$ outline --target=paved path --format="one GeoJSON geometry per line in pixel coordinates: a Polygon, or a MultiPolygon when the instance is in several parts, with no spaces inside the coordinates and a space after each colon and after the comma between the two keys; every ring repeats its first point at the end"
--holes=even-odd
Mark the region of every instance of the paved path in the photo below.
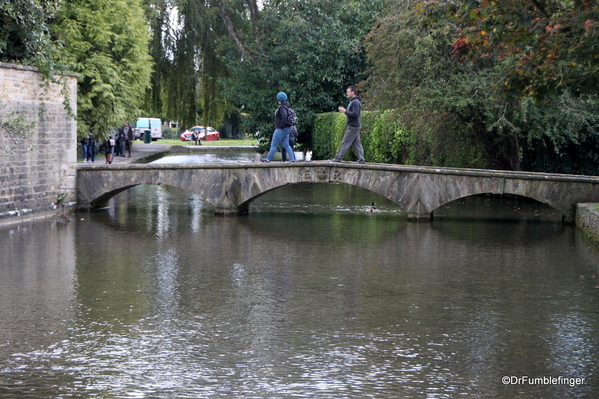
{"type": "MultiPolygon", "coordinates": [[[[125,157],[119,156],[114,156],[112,164],[126,164],[137,163],[139,160],[158,153],[170,153],[175,154],[180,153],[198,153],[220,151],[226,151],[254,150],[254,147],[246,146],[229,146],[225,147],[221,146],[206,146],[208,145],[196,146],[192,145],[186,146],[167,144],[158,144],[156,141],[148,144],[141,142],[135,140],[131,153],[131,157],[128,157],[127,153],[125,157]]],[[[105,156],[102,152],[96,155],[94,164],[105,164],[105,156]]],[[[82,160],[79,164],[85,164],[82,160]]]]}
{"type": "MultiPolygon", "coordinates": [[[[131,153],[131,157],[125,156],[126,157],[118,156],[113,156],[113,164],[121,163],[122,164],[129,163],[133,163],[137,160],[143,158],[147,156],[155,153],[168,151],[172,145],[157,144],[155,143],[146,144],[142,142],[138,142],[136,141],[133,146],[131,153]]],[[[94,164],[104,164],[106,161],[105,155],[102,153],[97,153],[94,164]]],[[[84,163],[83,161],[78,163],[84,163]]]]}

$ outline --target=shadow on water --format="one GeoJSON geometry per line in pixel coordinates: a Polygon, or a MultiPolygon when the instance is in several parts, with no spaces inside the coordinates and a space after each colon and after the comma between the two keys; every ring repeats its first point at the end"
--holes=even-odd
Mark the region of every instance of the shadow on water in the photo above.
{"type": "Polygon", "coordinates": [[[458,199],[447,204],[434,211],[435,219],[473,219],[490,220],[513,221],[528,221],[551,222],[561,223],[562,219],[561,213],[549,206],[528,198],[516,195],[504,194],[505,195],[483,194],[458,199]]]}

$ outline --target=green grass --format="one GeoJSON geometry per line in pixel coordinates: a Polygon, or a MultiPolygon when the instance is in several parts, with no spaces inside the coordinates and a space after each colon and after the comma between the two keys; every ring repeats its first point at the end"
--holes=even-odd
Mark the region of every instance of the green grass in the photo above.
{"type": "MultiPolygon", "coordinates": [[[[228,146],[232,147],[237,146],[254,146],[257,144],[256,140],[246,140],[224,139],[214,141],[202,141],[202,145],[209,146],[228,146]]],[[[153,142],[158,144],[173,145],[179,145],[186,146],[195,145],[193,141],[188,141],[184,142],[180,140],[176,139],[160,139],[160,140],[153,142]]]]}

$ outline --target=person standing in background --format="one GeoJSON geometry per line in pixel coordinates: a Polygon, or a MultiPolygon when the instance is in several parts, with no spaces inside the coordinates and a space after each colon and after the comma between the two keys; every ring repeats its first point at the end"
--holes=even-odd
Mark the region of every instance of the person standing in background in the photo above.
{"type": "Polygon", "coordinates": [[[134,139],[134,133],[133,129],[130,125],[130,121],[127,121],[123,127],[122,129],[124,134],[127,139],[128,149],[128,157],[131,157],[131,151],[134,139]]]}
{"type": "Polygon", "coordinates": [[[88,143],[87,137],[83,137],[80,142],[82,149],[82,154],[84,159],[84,163],[88,163],[88,159],[87,157],[88,153],[87,152],[87,141],[88,143]]]}
{"type": "Polygon", "coordinates": [[[93,163],[95,161],[96,145],[95,139],[93,135],[89,134],[87,140],[87,154],[85,155],[86,161],[87,162],[93,163]]]}

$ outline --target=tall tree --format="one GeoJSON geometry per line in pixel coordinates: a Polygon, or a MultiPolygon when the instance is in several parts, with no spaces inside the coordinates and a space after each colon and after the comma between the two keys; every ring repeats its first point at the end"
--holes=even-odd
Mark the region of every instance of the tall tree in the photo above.
{"type": "Polygon", "coordinates": [[[155,0],[145,4],[147,18],[149,23],[150,33],[149,53],[153,60],[153,69],[151,75],[151,83],[146,92],[146,96],[143,107],[148,115],[160,116],[164,114],[163,109],[165,103],[162,92],[164,86],[163,81],[168,75],[168,68],[170,63],[166,56],[165,48],[170,48],[172,39],[167,30],[171,23],[170,15],[172,10],[170,0],[155,0]]]}
{"type": "Polygon", "coordinates": [[[226,34],[220,21],[217,8],[213,1],[191,0],[147,0],[147,12],[152,31],[152,55],[155,61],[155,66],[152,77],[152,84],[148,92],[145,108],[156,114],[178,121],[181,126],[189,127],[199,122],[208,125],[214,125],[220,122],[228,105],[221,95],[222,90],[219,84],[219,77],[226,73],[226,69],[218,58],[216,51],[216,44],[220,37],[226,34]]]}
{"type": "Polygon", "coordinates": [[[451,47],[447,37],[455,28],[453,24],[443,21],[429,25],[412,0],[391,2],[367,38],[367,52],[371,65],[370,74],[364,82],[367,102],[377,109],[400,109],[414,137],[413,143],[416,163],[460,167],[489,167],[501,169],[520,169],[520,155],[516,129],[504,118],[513,112],[513,106],[491,95],[493,86],[503,78],[502,69],[485,60],[474,63],[455,63],[450,53],[451,47]]]}
{"type": "Polygon", "coordinates": [[[78,90],[78,129],[80,134],[91,133],[101,136],[107,135],[110,129],[121,125],[127,120],[135,116],[148,86],[152,63],[148,53],[149,30],[139,0],[72,0],[64,3],[59,13],[59,21],[54,27],[56,36],[65,44],[60,54],[70,69],[79,75],[78,90]]]}

